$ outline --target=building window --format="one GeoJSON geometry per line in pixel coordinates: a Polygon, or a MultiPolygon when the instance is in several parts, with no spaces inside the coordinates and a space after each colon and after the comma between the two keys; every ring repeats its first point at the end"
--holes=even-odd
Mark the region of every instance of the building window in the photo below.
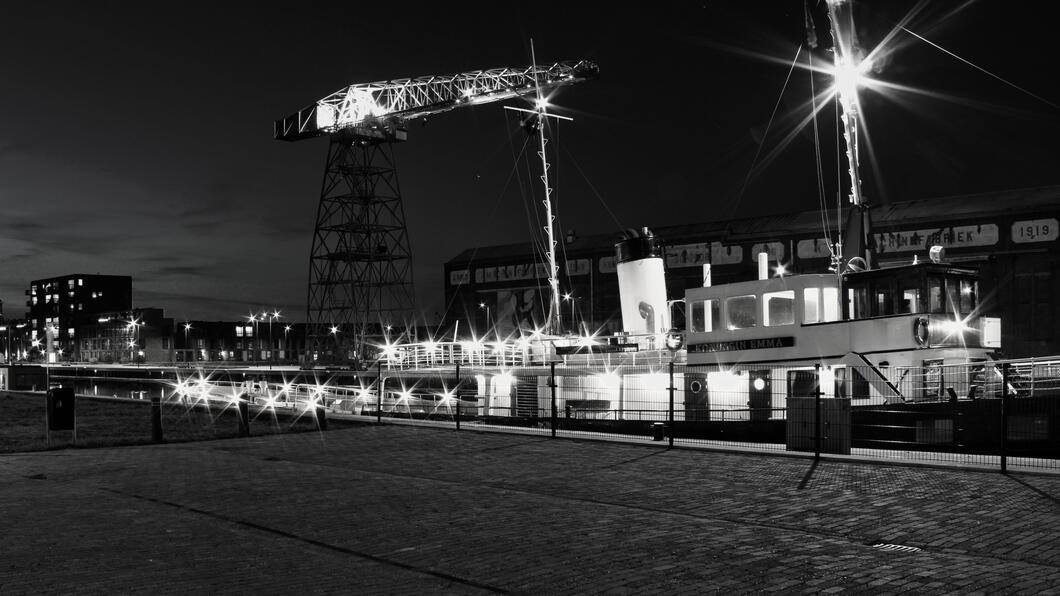
{"type": "Polygon", "coordinates": [[[169,349],[169,341],[170,337],[162,337],[162,349],[169,349]]]}
{"type": "Polygon", "coordinates": [[[235,330],[236,332],[236,337],[242,337],[243,335],[243,326],[241,325],[237,325],[235,330]]]}
{"type": "Polygon", "coordinates": [[[77,280],[77,284],[80,288],[80,286],[83,286],[83,280],[84,279],[80,278],[77,280]]]}
{"type": "Polygon", "coordinates": [[[68,282],[68,288],[71,289],[74,287],[75,281],[74,279],[69,279],[68,282]]]}

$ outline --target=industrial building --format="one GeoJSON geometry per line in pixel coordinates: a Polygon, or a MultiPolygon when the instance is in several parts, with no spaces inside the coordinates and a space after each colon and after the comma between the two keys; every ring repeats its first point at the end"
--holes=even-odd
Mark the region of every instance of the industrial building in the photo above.
{"type": "MultiPolygon", "coordinates": [[[[927,258],[931,246],[943,246],[946,261],[976,266],[981,272],[980,293],[983,311],[1001,316],[1003,354],[1012,358],[1060,353],[1060,261],[1060,185],[878,205],[870,210],[877,266],[885,267],[927,258]]],[[[650,230],[665,244],[667,292],[676,326],[683,322],[681,303],[686,288],[703,286],[706,263],[714,284],[754,279],[757,274],[757,254],[767,252],[771,265],[783,265],[788,272],[827,272],[831,264],[829,245],[837,239],[825,237],[819,211],[657,227],[650,230]]],[[[529,242],[467,249],[445,264],[445,290],[449,325],[469,326],[480,336],[488,333],[503,336],[543,325],[549,303],[546,264],[529,242]]],[[[619,232],[580,237],[568,232],[558,252],[563,329],[580,333],[587,331],[608,335],[622,331],[614,246],[622,238],[619,232]]],[[[845,214],[831,221],[846,221],[845,214]]]]}

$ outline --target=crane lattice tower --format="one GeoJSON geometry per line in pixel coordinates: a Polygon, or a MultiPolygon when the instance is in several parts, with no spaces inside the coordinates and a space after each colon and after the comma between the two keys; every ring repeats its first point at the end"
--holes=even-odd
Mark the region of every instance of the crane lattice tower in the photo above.
{"type": "Polygon", "coordinates": [[[595,63],[585,60],[519,68],[505,68],[350,85],[273,124],[275,138],[287,142],[328,135],[330,142],[310,255],[306,334],[307,358],[322,362],[363,362],[385,338],[389,327],[408,330],[415,327],[412,256],[393,155],[393,144],[407,138],[407,121],[461,107],[500,101],[594,78],[599,74],[595,63]]]}

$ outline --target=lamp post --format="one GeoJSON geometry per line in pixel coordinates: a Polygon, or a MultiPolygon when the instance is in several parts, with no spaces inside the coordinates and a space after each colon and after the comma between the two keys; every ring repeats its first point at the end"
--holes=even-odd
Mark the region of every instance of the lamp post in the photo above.
{"type": "Polygon", "coordinates": [[[188,338],[189,332],[192,327],[191,323],[186,321],[183,326],[184,328],[184,341],[183,350],[184,356],[183,361],[188,363],[188,355],[190,351],[188,343],[188,338]]]}
{"type": "Polygon", "coordinates": [[[289,353],[290,351],[288,341],[289,343],[288,335],[292,328],[290,324],[284,326],[284,348],[285,360],[289,358],[289,353]]]}
{"type": "Polygon", "coordinates": [[[140,363],[137,357],[140,353],[138,337],[138,330],[144,323],[138,319],[134,319],[131,323],[133,330],[133,346],[134,348],[133,359],[138,367],[140,363]]]}
{"type": "Polygon", "coordinates": [[[251,326],[252,334],[252,340],[247,342],[248,360],[251,360],[254,355],[255,348],[254,344],[256,341],[257,317],[254,313],[247,317],[248,322],[251,326]]]}
{"type": "Polygon", "coordinates": [[[487,329],[482,335],[483,337],[487,336],[492,325],[490,314],[490,306],[483,301],[479,305],[480,310],[485,310],[486,316],[486,325],[487,329]]]}
{"type": "Polygon", "coordinates": [[[575,299],[573,293],[569,292],[563,294],[563,300],[570,302],[571,308],[571,325],[572,333],[577,333],[575,321],[575,299]]]}
{"type": "Polygon", "coordinates": [[[278,310],[274,310],[273,313],[269,314],[269,355],[270,369],[271,369],[273,358],[273,354],[275,346],[273,341],[272,330],[272,324],[274,319],[280,318],[280,313],[278,310]]]}

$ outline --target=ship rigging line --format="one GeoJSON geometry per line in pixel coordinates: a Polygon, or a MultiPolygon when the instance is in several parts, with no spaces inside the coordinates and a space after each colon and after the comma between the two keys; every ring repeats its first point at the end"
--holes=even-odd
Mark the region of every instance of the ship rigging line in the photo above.
{"type": "Polygon", "coordinates": [[[775,104],[766,128],[763,134],[762,139],[759,143],[739,193],[733,202],[730,210],[729,219],[733,217],[736,209],[741,201],[751,178],[773,122],[785,92],[802,50],[802,45],[799,44],[779,95],[775,104]]]}
{"type": "Polygon", "coordinates": [[[942,47],[935,43],[899,24],[901,30],[959,61],[987,75],[1032,97],[1055,108],[1060,109],[1060,105],[1051,101],[1028,90],[973,63],[942,47]]]}
{"type": "Polygon", "coordinates": [[[579,165],[572,154],[564,147],[563,150],[571,161],[571,163],[582,177],[604,209],[614,222],[618,231],[622,231],[627,229],[615,214],[610,208],[606,201],[589,179],[579,165]]]}
{"type": "MultiPolygon", "coordinates": [[[[503,197],[512,181],[512,178],[518,174],[519,156],[525,154],[527,144],[529,141],[529,136],[524,141],[518,156],[515,156],[515,163],[494,203],[490,213],[489,221],[495,217],[503,197]]],[[[445,316],[447,316],[458,294],[454,291],[452,296],[446,305],[444,310],[445,316]]],[[[472,251],[468,261],[469,269],[471,263],[473,263],[480,246],[475,246],[472,251]]],[[[514,153],[514,145],[510,143],[512,146],[513,155],[514,153]]],[[[509,135],[509,143],[511,140],[511,135],[509,135]]]]}
{"type": "Polygon", "coordinates": [[[810,90],[811,113],[813,117],[813,130],[816,166],[815,171],[818,187],[817,197],[820,209],[821,223],[830,254],[833,259],[836,255],[831,238],[830,228],[827,222],[827,206],[825,194],[823,171],[823,161],[821,155],[820,138],[817,117],[816,95],[813,77],[814,73],[812,59],[812,52],[807,52],[808,58],[810,90]]]}

